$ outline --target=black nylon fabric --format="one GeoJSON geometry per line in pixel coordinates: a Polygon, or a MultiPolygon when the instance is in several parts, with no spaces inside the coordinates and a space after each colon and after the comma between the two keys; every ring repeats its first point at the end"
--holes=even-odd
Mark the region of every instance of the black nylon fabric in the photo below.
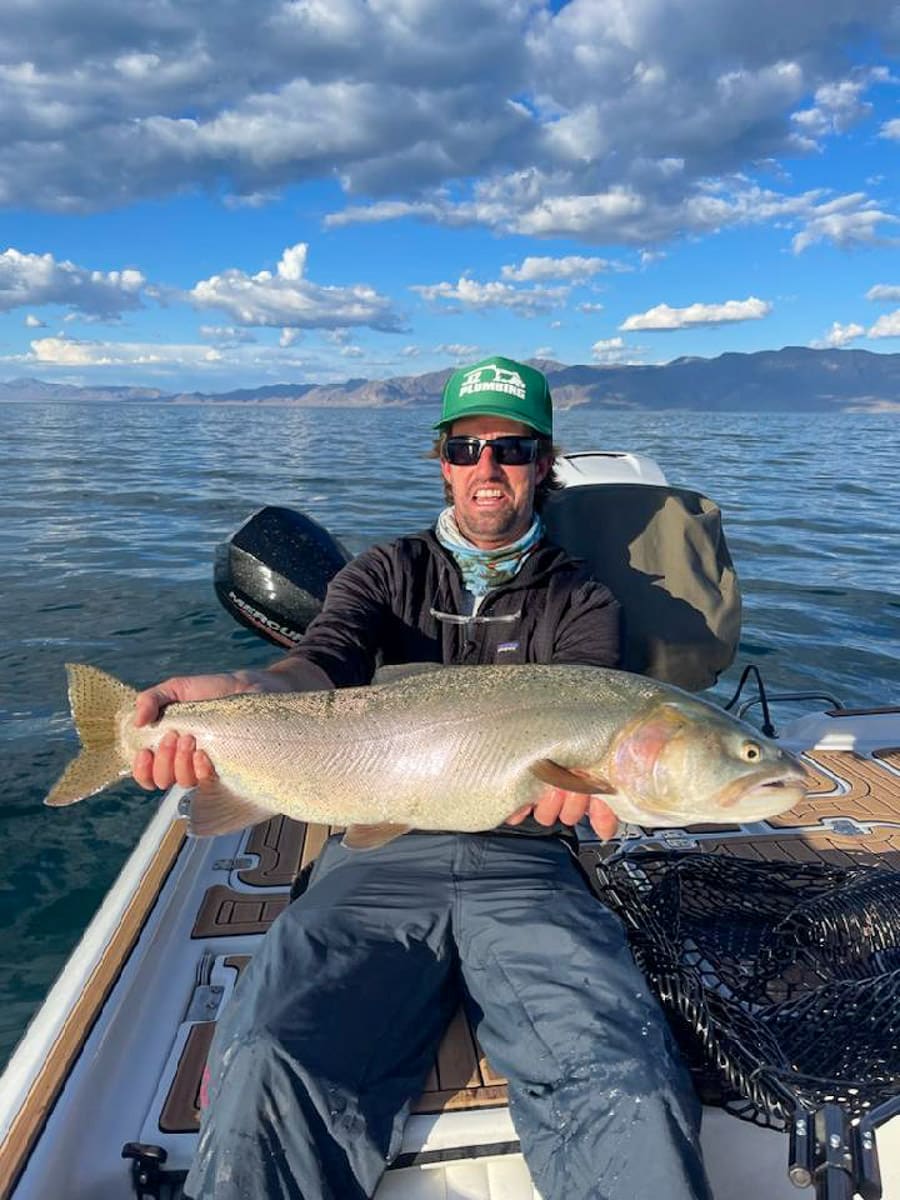
{"type": "Polygon", "coordinates": [[[357,686],[371,682],[376,666],[415,662],[474,665],[497,663],[573,663],[611,667],[620,663],[620,608],[608,587],[592,578],[583,564],[546,540],[537,547],[511,583],[491,590],[480,606],[478,616],[462,625],[442,619],[435,614],[461,615],[464,611],[464,590],[458,566],[430,531],[373,546],[344,567],[329,584],[323,611],[312,621],[302,642],[290,654],[310,665],[310,679],[325,687],[323,675],[336,687],[357,686]]]}
{"type": "MultiPolygon", "coordinates": [[[[607,586],[591,578],[583,564],[545,539],[528,558],[510,583],[491,590],[482,602],[476,619],[461,624],[447,619],[464,612],[464,588],[458,566],[431,530],[374,546],[343,568],[329,585],[323,610],[313,621],[291,657],[306,662],[309,688],[358,686],[370,683],[377,666],[421,662],[463,665],[545,663],[572,663],[614,668],[620,662],[620,607],[607,586]]],[[[560,823],[545,827],[529,816],[519,824],[500,826],[499,833],[572,837],[572,829],[560,823]]]]}

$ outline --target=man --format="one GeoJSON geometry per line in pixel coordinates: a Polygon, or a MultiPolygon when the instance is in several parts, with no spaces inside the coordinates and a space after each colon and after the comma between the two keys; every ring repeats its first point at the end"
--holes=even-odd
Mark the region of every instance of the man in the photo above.
{"type": "MultiPolygon", "coordinates": [[[[210,1099],[186,1193],[198,1200],[294,1197],[306,1200],[363,1200],[373,1194],[387,1162],[397,1153],[409,1105],[420,1092],[439,1040],[464,991],[489,1060],[508,1077],[511,1110],[528,1164],[544,1200],[627,1197],[675,1200],[709,1196],[696,1143],[697,1104],[661,1013],[630,955],[619,921],[589,893],[562,834],[587,814],[600,837],[614,833],[615,817],[601,799],[549,788],[536,805],[511,815],[505,828],[485,834],[410,833],[373,851],[353,851],[332,838],[319,857],[307,891],[274,923],[220,1020],[210,1056],[210,1099]]],[[[138,720],[153,720],[165,703],[251,691],[326,688],[370,683],[379,653],[385,663],[575,662],[610,666],[618,662],[618,608],[610,592],[544,538],[536,503],[552,484],[552,406],[545,377],[529,366],[496,356],[451,375],[444,392],[438,451],[450,503],[432,531],[373,547],[342,570],[330,586],[325,605],[297,650],[269,670],[170,680],[138,697],[138,720]]],[[[212,763],[190,738],[171,735],[157,752],[138,755],[134,776],[145,786],[192,785],[213,775],[212,763]]]]}

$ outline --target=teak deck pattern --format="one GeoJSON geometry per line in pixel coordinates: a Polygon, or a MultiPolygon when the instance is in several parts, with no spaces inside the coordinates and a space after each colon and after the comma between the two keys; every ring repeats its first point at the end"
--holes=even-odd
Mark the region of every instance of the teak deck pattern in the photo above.
{"type": "MultiPolygon", "coordinates": [[[[796,808],[749,831],[737,826],[694,825],[676,833],[680,848],[751,858],[827,862],[841,866],[887,859],[891,867],[900,870],[900,747],[888,746],[865,756],[849,751],[815,751],[803,755],[816,780],[816,791],[796,808]]],[[[257,856],[255,864],[236,870],[242,890],[217,884],[206,891],[191,937],[204,940],[263,933],[289,902],[289,888],[298,871],[311,864],[332,830],[276,816],[252,830],[244,852],[257,856]]],[[[422,1113],[505,1105],[507,1098],[505,1081],[492,1071],[461,1008],[447,1029],[423,1093],[412,1111],[422,1113]]],[[[200,1022],[191,1029],[160,1117],[160,1128],[168,1132],[190,1132],[198,1127],[201,1078],[215,1022],[200,1022]]],[[[590,874],[593,862],[613,852],[616,843],[582,845],[581,859],[590,874]]],[[[661,833],[646,829],[642,843],[649,849],[672,845],[671,831],[661,833]]],[[[247,955],[228,958],[226,964],[240,971],[249,959],[247,955]]]]}

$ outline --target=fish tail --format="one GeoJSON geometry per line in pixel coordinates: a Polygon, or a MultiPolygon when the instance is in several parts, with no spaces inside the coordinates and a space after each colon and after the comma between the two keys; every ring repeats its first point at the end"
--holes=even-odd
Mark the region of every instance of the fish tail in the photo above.
{"type": "Polygon", "coordinates": [[[114,677],[96,668],[81,664],[66,664],[71,714],[83,749],[69,765],[46,797],[45,804],[52,806],[66,806],[99,792],[129,772],[129,764],[119,744],[118,718],[124,709],[133,708],[137,692],[114,677]]]}

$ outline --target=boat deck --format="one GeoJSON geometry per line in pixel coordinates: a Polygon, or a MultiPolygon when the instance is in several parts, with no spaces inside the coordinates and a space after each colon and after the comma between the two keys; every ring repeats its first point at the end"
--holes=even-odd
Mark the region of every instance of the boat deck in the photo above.
{"type": "MultiPolygon", "coordinates": [[[[231,971],[234,983],[250,959],[249,955],[219,953],[217,940],[262,935],[290,900],[290,888],[298,874],[311,865],[328,836],[341,830],[335,827],[312,826],[278,815],[249,831],[240,855],[228,866],[234,877],[232,883],[212,885],[205,891],[190,936],[205,945],[213,953],[216,972],[231,971]]],[[[413,1113],[432,1113],[502,1106],[507,1100],[505,1080],[491,1069],[462,1008],[448,1026],[423,1091],[412,1109],[413,1113]]],[[[160,1128],[167,1133],[192,1132],[198,1128],[201,1078],[216,1021],[191,1022],[160,1117],[160,1128]]]]}
{"type": "MultiPolygon", "coordinates": [[[[212,840],[185,838],[185,821],[171,819],[177,810],[178,794],[168,797],[159,815],[161,829],[141,870],[157,889],[152,895],[134,887],[94,972],[81,988],[83,1010],[70,1015],[61,1035],[47,1050],[27,1100],[0,1152],[0,1197],[34,1147],[16,1200],[55,1194],[104,1200],[124,1200],[133,1194],[119,1151],[126,1140],[161,1146],[167,1155],[166,1170],[185,1171],[196,1141],[203,1070],[216,1019],[268,927],[289,902],[293,879],[313,862],[331,830],[276,817],[246,832],[212,840]],[[88,1185],[71,1181],[51,1150],[87,1139],[106,1160],[88,1185]],[[97,1075],[123,1080],[101,1095],[90,1092],[97,1075]],[[55,1135],[39,1136],[48,1111],[55,1135]],[[83,1114],[83,1096],[91,1097],[90,1116],[83,1114]]],[[[699,825],[683,829],[627,829],[628,852],[663,849],[841,865],[881,862],[900,869],[900,708],[888,715],[865,721],[866,739],[855,736],[861,724],[832,713],[814,735],[793,743],[816,776],[816,790],[797,808],[778,818],[748,826],[699,825]]],[[[445,1034],[423,1092],[408,1123],[401,1152],[379,1189],[378,1200],[533,1200],[537,1197],[522,1158],[506,1102],[505,1081],[490,1067],[461,1009],[445,1034]]],[[[787,1137],[738,1120],[719,1109],[706,1108],[703,1125],[704,1155],[717,1200],[740,1200],[760,1194],[783,1200],[798,1194],[787,1178],[787,1137]]],[[[879,1131],[885,1196],[900,1199],[900,1120],[879,1131]]],[[[601,843],[583,838],[579,855],[590,879],[597,863],[622,848],[621,842],[601,843]]]]}
{"type": "MultiPolygon", "coordinates": [[[[699,825],[680,830],[631,829],[629,837],[635,849],[686,849],[760,860],[822,861],[841,866],[887,861],[892,868],[900,869],[900,747],[877,747],[871,754],[821,750],[805,752],[804,759],[816,779],[816,789],[802,805],[779,817],[752,827],[699,825]]],[[[210,948],[219,940],[261,934],[289,902],[289,888],[296,874],[311,864],[332,829],[304,825],[279,815],[250,831],[238,861],[232,865],[233,882],[213,885],[205,893],[190,936],[210,948]]],[[[461,1008],[445,1034],[423,1093],[412,1110],[419,1114],[500,1106],[506,1103],[505,1081],[491,1069],[461,1008]]],[[[213,1021],[197,1021],[190,1029],[159,1118],[160,1128],[170,1133],[194,1131],[198,1126],[201,1074],[214,1027],[213,1021]]],[[[589,877],[595,862],[619,850],[619,842],[598,843],[584,840],[579,854],[589,877]]],[[[214,951],[217,965],[238,974],[249,958],[214,951]]]]}

